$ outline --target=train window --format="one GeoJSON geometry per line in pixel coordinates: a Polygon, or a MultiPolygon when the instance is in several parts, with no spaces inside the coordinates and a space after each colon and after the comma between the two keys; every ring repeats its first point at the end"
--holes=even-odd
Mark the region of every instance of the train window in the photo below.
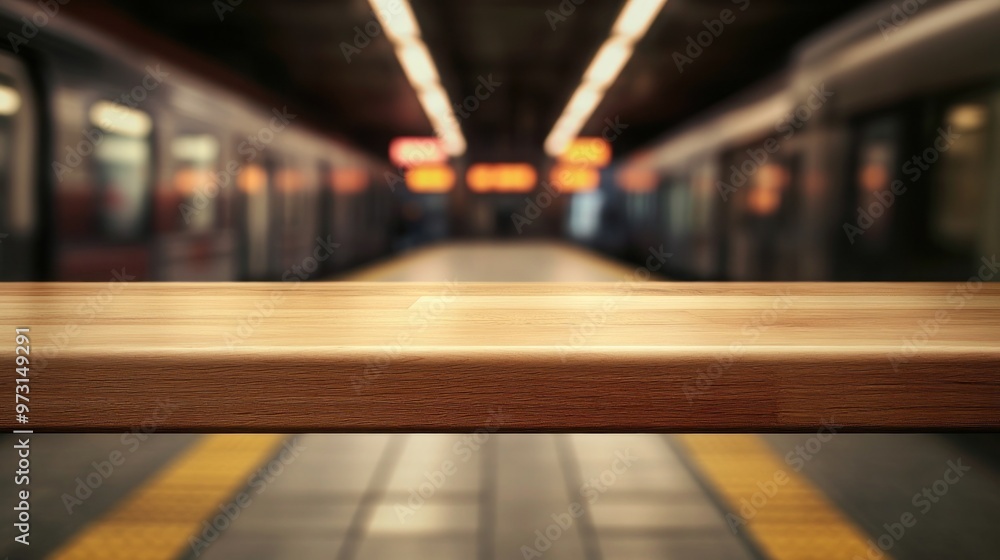
{"type": "Polygon", "coordinates": [[[95,147],[95,158],[97,190],[101,199],[101,222],[104,233],[114,239],[125,240],[137,238],[144,233],[151,192],[151,148],[149,139],[152,123],[150,116],[145,112],[107,101],[99,101],[92,106],[90,113],[91,123],[102,130],[103,138],[95,147]]]}
{"type": "Polygon", "coordinates": [[[0,254],[0,280],[19,280],[30,279],[33,272],[36,258],[32,245],[37,226],[35,203],[35,133],[33,97],[26,70],[18,59],[0,52],[0,231],[4,236],[2,250],[0,254]]]}
{"type": "Polygon", "coordinates": [[[20,94],[13,86],[6,84],[0,84],[0,117],[10,117],[18,113],[22,103],[20,94]]]}
{"type": "Polygon", "coordinates": [[[933,179],[932,233],[936,241],[948,249],[962,253],[976,252],[984,222],[982,209],[986,206],[988,167],[990,163],[989,138],[988,129],[989,113],[986,103],[963,102],[952,105],[945,115],[945,122],[958,136],[953,145],[941,154],[941,159],[933,179]]]}
{"type": "MultiPolygon", "coordinates": [[[[0,205],[11,199],[9,191],[12,190],[11,179],[11,169],[15,158],[13,153],[15,144],[12,140],[15,127],[15,118],[21,106],[21,96],[15,88],[0,82],[0,205]]],[[[2,206],[3,214],[0,218],[0,226],[6,226],[8,215],[8,209],[2,206]]]]}
{"type": "Polygon", "coordinates": [[[699,234],[708,233],[713,225],[713,210],[715,201],[719,196],[714,179],[716,172],[713,163],[709,161],[697,166],[692,177],[692,214],[691,218],[693,231],[699,234]]]}
{"type": "Polygon", "coordinates": [[[270,179],[267,171],[263,166],[256,164],[247,164],[242,167],[237,177],[237,186],[243,195],[244,205],[242,215],[238,218],[243,230],[244,266],[246,275],[255,279],[265,277],[267,272],[269,221],[269,201],[270,179]]]}
{"type": "Polygon", "coordinates": [[[275,177],[275,184],[278,190],[282,194],[284,202],[282,206],[284,222],[290,227],[303,224],[303,220],[307,220],[311,212],[309,194],[305,188],[305,181],[301,172],[293,167],[285,167],[278,170],[275,177]]]}
{"type": "Polygon", "coordinates": [[[668,232],[672,239],[679,239],[689,233],[692,219],[691,194],[691,188],[684,179],[678,179],[670,183],[665,200],[668,232]]]}
{"type": "MultiPolygon", "coordinates": [[[[897,169],[899,158],[897,151],[900,134],[899,120],[894,115],[874,119],[864,124],[860,130],[860,139],[857,155],[857,166],[855,179],[857,183],[856,203],[849,208],[870,209],[873,205],[882,207],[881,198],[897,177],[897,169]]],[[[873,250],[882,250],[889,241],[890,228],[894,207],[883,208],[886,217],[876,220],[865,231],[864,238],[865,246],[873,250]]],[[[852,223],[859,219],[856,213],[852,211],[849,221],[852,223]]]]}
{"type": "Polygon", "coordinates": [[[185,204],[194,211],[185,213],[183,222],[188,229],[194,231],[203,231],[212,229],[218,219],[218,196],[207,190],[212,183],[212,173],[217,171],[220,152],[219,140],[210,134],[182,134],[173,139],[170,146],[174,167],[171,179],[171,185],[179,199],[178,203],[185,204]]]}
{"type": "Polygon", "coordinates": [[[574,238],[589,239],[597,234],[600,224],[600,216],[604,197],[601,191],[595,190],[589,192],[577,193],[572,196],[570,208],[569,229],[574,238]]]}
{"type": "Polygon", "coordinates": [[[747,205],[751,213],[760,216],[770,216],[775,214],[781,205],[783,193],[788,183],[789,173],[783,165],[768,163],[759,168],[753,179],[753,186],[748,194],[747,205]]]}

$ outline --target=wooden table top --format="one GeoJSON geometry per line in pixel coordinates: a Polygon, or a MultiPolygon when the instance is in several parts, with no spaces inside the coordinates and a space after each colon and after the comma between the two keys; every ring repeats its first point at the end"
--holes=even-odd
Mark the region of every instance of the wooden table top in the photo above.
{"type": "Polygon", "coordinates": [[[2,417],[5,428],[56,431],[120,431],[154,421],[157,431],[459,431],[498,425],[502,430],[668,431],[810,430],[829,422],[853,430],[990,429],[1000,428],[1000,284],[679,283],[630,281],[597,283],[127,283],[11,283],[0,286],[0,323],[9,334],[0,338],[0,353],[14,365],[15,327],[29,327],[31,348],[30,414],[27,426],[15,423],[13,409],[2,417]]]}

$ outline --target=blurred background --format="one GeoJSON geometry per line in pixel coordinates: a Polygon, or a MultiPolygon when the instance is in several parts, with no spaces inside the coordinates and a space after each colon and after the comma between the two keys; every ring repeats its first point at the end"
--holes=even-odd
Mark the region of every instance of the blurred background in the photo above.
{"type": "MultiPolygon", "coordinates": [[[[1000,223],[1000,0],[799,1],[793,0],[149,0],[0,0],[0,279],[8,281],[254,281],[264,280],[613,281],[644,265],[655,280],[813,281],[996,279],[1000,223]]],[[[17,543],[19,510],[5,509],[1,551],[13,558],[237,558],[241,559],[372,558],[774,558],[996,558],[1000,547],[1000,448],[994,435],[840,434],[834,424],[816,434],[732,435],[495,434],[503,419],[472,434],[230,435],[155,433],[170,413],[169,402],[125,434],[39,434],[32,437],[32,548],[17,543]]],[[[0,456],[5,472],[17,472],[14,453],[0,456]]],[[[9,477],[4,495],[15,496],[15,479],[9,477]]]]}
{"type": "Polygon", "coordinates": [[[106,280],[123,267],[138,280],[280,280],[289,267],[312,254],[319,237],[340,245],[309,279],[331,278],[422,246],[468,240],[498,243],[543,239],[576,244],[620,261],[644,262],[651,246],[672,254],[663,277],[688,280],[963,280],[976,273],[1000,245],[1000,164],[998,160],[1000,89],[1000,7],[994,0],[797,2],[789,0],[583,0],[241,1],[4,0],[0,15],[0,210],[0,278],[7,280],[106,280]]]}

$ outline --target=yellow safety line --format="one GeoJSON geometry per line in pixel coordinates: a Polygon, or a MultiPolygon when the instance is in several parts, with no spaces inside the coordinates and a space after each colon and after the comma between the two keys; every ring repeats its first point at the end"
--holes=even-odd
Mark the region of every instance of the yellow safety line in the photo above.
{"type": "MultiPolygon", "coordinates": [[[[758,435],[687,435],[677,436],[696,466],[721,496],[728,508],[727,524],[738,531],[747,531],[760,546],[763,553],[773,560],[803,560],[868,559],[869,537],[836,508],[811,481],[786,462],[758,435]]],[[[887,554],[879,560],[891,560],[887,554]]]]}
{"type": "Polygon", "coordinates": [[[102,518],[87,526],[49,558],[61,560],[79,559],[134,560],[173,560],[190,548],[191,539],[202,532],[204,521],[223,512],[218,508],[247,485],[252,473],[277,451],[287,436],[270,434],[264,435],[228,434],[204,436],[189,449],[134,491],[102,518]]]}

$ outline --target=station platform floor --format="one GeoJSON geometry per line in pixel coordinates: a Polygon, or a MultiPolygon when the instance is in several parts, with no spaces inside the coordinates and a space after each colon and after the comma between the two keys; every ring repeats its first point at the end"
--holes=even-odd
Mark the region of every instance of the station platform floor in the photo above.
{"type": "MultiPolygon", "coordinates": [[[[550,241],[505,242],[473,241],[451,242],[416,248],[389,260],[373,264],[338,278],[351,281],[425,282],[608,282],[619,281],[636,267],[630,267],[569,243],[550,241]]],[[[665,279],[653,273],[652,279],[665,279]]]]}
{"type": "MultiPolygon", "coordinates": [[[[2,554],[9,558],[206,559],[280,560],[422,558],[449,559],[675,559],[995,558],[1000,546],[1000,465],[983,452],[998,443],[996,436],[951,436],[927,434],[841,434],[834,427],[815,434],[751,435],[564,434],[498,434],[487,428],[468,434],[147,435],[33,435],[31,546],[15,544],[14,511],[5,507],[2,554]]],[[[15,445],[14,436],[4,435],[4,447],[15,445]]],[[[4,468],[16,468],[4,453],[4,468]]]]}

